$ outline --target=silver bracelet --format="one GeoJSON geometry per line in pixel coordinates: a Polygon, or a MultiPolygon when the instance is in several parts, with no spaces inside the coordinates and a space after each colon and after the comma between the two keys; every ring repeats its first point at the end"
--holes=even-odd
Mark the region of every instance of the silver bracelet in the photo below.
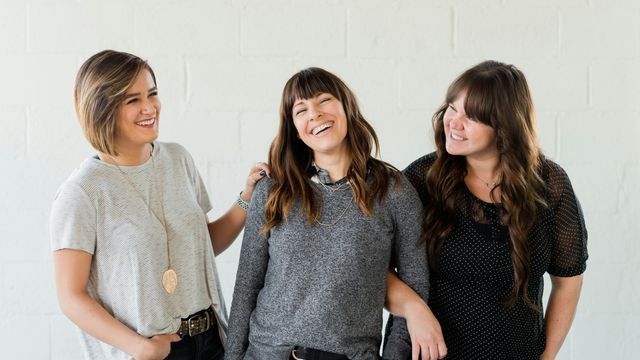
{"type": "Polygon", "coordinates": [[[238,197],[236,202],[238,206],[245,210],[245,211],[249,209],[249,203],[245,201],[241,198],[243,191],[241,191],[238,197]]]}

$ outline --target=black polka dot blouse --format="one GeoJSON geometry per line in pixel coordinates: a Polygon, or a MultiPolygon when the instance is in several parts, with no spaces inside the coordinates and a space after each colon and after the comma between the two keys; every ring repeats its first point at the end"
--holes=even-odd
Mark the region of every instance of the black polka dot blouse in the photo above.
{"type": "MultiPolygon", "coordinates": [[[[514,307],[508,308],[502,301],[513,287],[513,271],[509,249],[507,228],[501,224],[498,206],[480,200],[467,190],[461,198],[457,208],[457,222],[451,235],[443,244],[440,255],[439,271],[431,273],[429,305],[442,326],[444,336],[448,349],[447,359],[538,359],[545,347],[545,334],[543,313],[530,308],[520,298],[514,307]]],[[[542,168],[542,177],[546,184],[548,208],[541,210],[529,235],[530,259],[530,281],[528,291],[529,298],[542,309],[543,275],[546,271],[553,276],[568,277],[579,275],[585,271],[587,255],[587,233],[580,205],[574,193],[568,176],[560,166],[545,158],[542,168]]],[[[433,152],[413,162],[404,172],[419,194],[424,205],[427,198],[425,175],[436,158],[433,152]]]]}

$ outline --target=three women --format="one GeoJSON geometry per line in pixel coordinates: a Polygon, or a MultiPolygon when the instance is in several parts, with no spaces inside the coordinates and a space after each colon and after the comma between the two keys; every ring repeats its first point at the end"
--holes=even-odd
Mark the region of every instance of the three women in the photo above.
{"type": "MultiPolygon", "coordinates": [[[[383,358],[398,359],[460,358],[533,359],[554,357],[569,329],[576,307],[587,254],[584,221],[566,172],[539,152],[535,135],[533,105],[525,77],[516,67],[487,61],[468,70],[449,87],[445,103],[433,117],[437,151],[414,162],[404,171],[410,182],[389,165],[370,156],[378,147],[376,133],[361,115],[354,95],[338,77],[313,67],[295,74],[286,84],[281,105],[280,130],[269,151],[273,177],[258,184],[251,204],[231,311],[228,359],[266,359],[311,358],[334,359],[377,359],[382,309],[386,298],[390,311],[407,318],[411,337],[402,318],[390,318],[383,358]],[[552,290],[546,316],[542,315],[542,274],[552,274],[552,290]],[[418,339],[429,328],[426,343],[418,339]],[[438,331],[441,324],[448,351],[438,331]],[[434,272],[429,277],[427,254],[434,272]],[[387,271],[395,268],[400,279],[387,271]]],[[[160,110],[154,73],[145,62],[129,54],[106,51],[95,55],[82,66],[76,82],[76,109],[85,134],[98,153],[64,184],[53,206],[52,229],[59,297],[64,312],[83,330],[88,357],[153,359],[168,356],[221,358],[227,319],[212,255],[225,249],[243,227],[244,212],[236,205],[220,219],[207,225],[208,197],[191,158],[180,145],[155,142],[160,110]]],[[[252,170],[239,204],[246,205],[257,181],[270,169],[262,164],[252,170]]]]}

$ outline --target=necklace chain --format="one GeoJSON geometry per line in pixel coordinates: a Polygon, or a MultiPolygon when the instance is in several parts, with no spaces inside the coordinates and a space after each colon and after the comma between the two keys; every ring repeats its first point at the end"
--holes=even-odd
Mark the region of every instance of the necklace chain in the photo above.
{"type": "Polygon", "coordinates": [[[350,182],[346,181],[338,185],[333,184],[333,186],[322,183],[324,182],[319,181],[318,183],[328,192],[332,194],[333,193],[339,191],[345,190],[349,188],[349,183],[350,182]]]}
{"type": "MultiPolygon", "coordinates": [[[[164,205],[164,196],[162,192],[159,192],[162,217],[158,216],[151,206],[151,195],[149,198],[149,202],[146,201],[145,197],[139,189],[135,186],[134,182],[130,179],[128,174],[122,169],[113,156],[109,155],[109,156],[119,171],[132,188],[139,196],[150,212],[162,225],[165,233],[168,264],[168,269],[163,275],[162,283],[166,290],[169,294],[173,293],[177,284],[177,276],[175,272],[172,268],[171,256],[166,221],[166,215],[164,205]]],[[[153,143],[152,145],[152,149],[149,156],[151,160],[153,177],[152,186],[152,192],[158,192],[156,188],[158,181],[153,154],[153,143]]]]}
{"type": "Polygon", "coordinates": [[[333,221],[329,223],[324,223],[320,221],[319,220],[317,216],[315,217],[314,221],[318,224],[324,227],[330,227],[338,223],[343,217],[346,213],[348,209],[352,206],[355,195],[353,195],[346,207],[344,209],[338,217],[333,221]]]}
{"type": "Polygon", "coordinates": [[[487,189],[492,190],[500,184],[500,178],[494,182],[488,182],[478,176],[475,172],[471,171],[468,171],[468,172],[482,182],[487,188],[487,189]]]}

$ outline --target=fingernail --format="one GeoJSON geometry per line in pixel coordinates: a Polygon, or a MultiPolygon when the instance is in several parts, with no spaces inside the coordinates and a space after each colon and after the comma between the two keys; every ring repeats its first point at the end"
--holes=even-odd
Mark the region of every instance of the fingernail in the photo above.
{"type": "Polygon", "coordinates": [[[266,173],[264,170],[261,170],[259,173],[260,176],[263,177],[267,174],[266,173]]]}

